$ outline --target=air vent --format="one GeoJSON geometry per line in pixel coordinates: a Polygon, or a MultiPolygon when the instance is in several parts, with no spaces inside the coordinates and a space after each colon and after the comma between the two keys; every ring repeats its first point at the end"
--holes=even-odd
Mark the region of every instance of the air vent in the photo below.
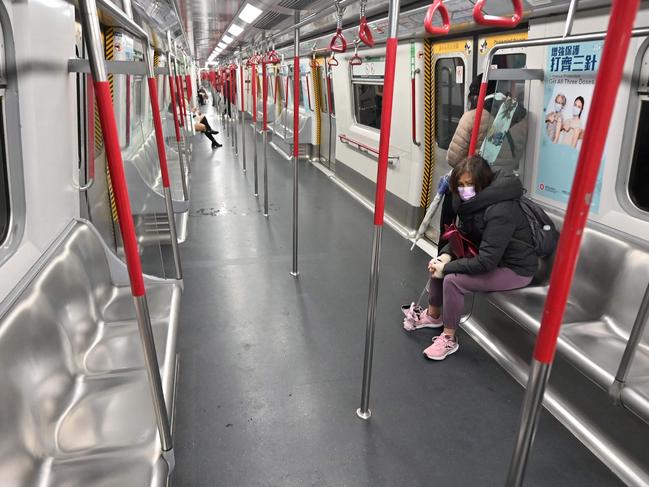
{"type": "Polygon", "coordinates": [[[279,24],[291,16],[289,15],[271,11],[263,15],[253,26],[259,29],[268,30],[274,28],[279,24]]]}
{"type": "Polygon", "coordinates": [[[296,10],[308,10],[310,6],[311,6],[320,0],[282,0],[279,4],[279,6],[296,10]]]}

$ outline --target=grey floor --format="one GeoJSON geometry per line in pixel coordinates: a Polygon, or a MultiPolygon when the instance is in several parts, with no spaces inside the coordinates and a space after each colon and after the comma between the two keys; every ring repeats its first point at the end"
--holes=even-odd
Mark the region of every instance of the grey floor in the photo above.
{"type": "MultiPolygon", "coordinates": [[[[417,296],[425,278],[426,255],[418,249],[409,253],[409,243],[386,226],[384,234],[370,422],[359,421],[354,411],[359,406],[372,228],[371,214],[312,165],[301,163],[300,198],[300,278],[291,277],[292,165],[269,148],[270,218],[262,216],[262,198],[253,198],[252,148],[248,131],[248,173],[242,174],[241,157],[235,158],[228,138],[216,136],[225,146],[213,152],[206,138],[196,138],[192,169],[192,205],[188,239],[181,247],[185,279],[178,347],[181,358],[175,429],[177,462],[173,486],[503,486],[518,421],[523,392],[520,386],[465,334],[459,336],[461,351],[442,362],[428,362],[420,352],[430,343],[433,332],[408,333],[402,330],[399,306],[417,296]]],[[[618,486],[618,479],[547,413],[541,419],[525,486],[618,486]]]]}

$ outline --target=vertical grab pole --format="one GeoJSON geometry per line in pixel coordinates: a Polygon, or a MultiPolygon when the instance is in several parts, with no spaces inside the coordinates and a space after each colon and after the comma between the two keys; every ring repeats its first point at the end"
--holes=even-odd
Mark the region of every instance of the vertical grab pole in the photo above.
{"type": "Polygon", "coordinates": [[[120,231],[124,245],[126,261],[146,368],[163,456],[172,469],[174,463],[173,446],[168,414],[165,402],[148,307],[146,293],[126,182],[124,169],[108,78],[103,53],[100,28],[95,0],[80,0],[81,20],[88,47],[91,69],[102,130],[104,137],[111,182],[114,189],[120,231]]]}
{"type": "Polygon", "coordinates": [[[172,67],[171,34],[168,30],[167,37],[169,49],[167,58],[169,78],[170,93],[174,122],[175,134],[176,138],[180,169],[184,200],[187,201],[189,198],[185,160],[184,161],[185,155],[182,146],[182,141],[179,123],[180,114],[177,107],[176,90],[174,76],[172,67]]]}
{"type": "Polygon", "coordinates": [[[257,63],[257,59],[253,53],[253,63],[251,63],[252,73],[252,104],[253,126],[253,162],[254,184],[254,196],[257,197],[259,193],[258,188],[258,174],[257,133],[257,63]]]}
{"type": "MultiPolygon", "coordinates": [[[[300,36],[299,28],[294,29],[294,50],[293,83],[293,188],[293,211],[292,234],[293,240],[292,269],[291,274],[295,277],[299,276],[298,265],[298,191],[299,169],[299,132],[298,128],[299,122],[299,104],[300,74],[299,54],[300,36]]],[[[300,18],[299,11],[294,12],[294,22],[298,25],[300,18]]],[[[285,93],[288,100],[288,88],[285,93]]]]}
{"type": "Polygon", "coordinates": [[[374,227],[367,316],[363,374],[361,398],[361,406],[356,412],[360,418],[366,420],[371,417],[369,405],[376,313],[378,291],[382,233],[384,218],[384,207],[388,164],[394,85],[396,57],[398,24],[400,0],[390,0],[388,16],[388,38],[386,42],[385,74],[382,104],[382,114],[379,148],[374,217],[374,227]]]}
{"type": "Polygon", "coordinates": [[[241,119],[241,134],[242,166],[242,170],[245,174],[246,170],[246,156],[245,133],[245,103],[244,94],[245,90],[244,77],[244,73],[243,58],[241,49],[239,49],[240,78],[240,106],[239,115],[241,119]]]}
{"type": "MultiPolygon", "coordinates": [[[[182,273],[176,226],[171,193],[169,176],[164,137],[162,127],[158,95],[157,81],[155,76],[151,49],[149,45],[149,38],[144,38],[143,43],[144,58],[147,74],[147,80],[151,105],[158,154],[165,200],[166,211],[169,223],[169,228],[175,272],[175,278],[179,280],[182,279],[182,273]]],[[[124,9],[131,20],[133,20],[131,4],[131,0],[122,0],[124,9]]]]}
{"type": "Polygon", "coordinates": [[[267,59],[262,59],[262,87],[263,109],[263,122],[262,120],[263,128],[262,136],[263,154],[263,171],[264,193],[264,206],[263,215],[268,218],[269,214],[268,182],[267,154],[268,120],[267,114],[268,92],[267,65],[267,59]]]}
{"type": "Polygon", "coordinates": [[[232,87],[232,131],[234,134],[234,155],[237,156],[239,155],[239,143],[237,129],[237,118],[239,115],[239,110],[237,106],[237,65],[233,63],[231,72],[232,74],[232,79],[230,83],[232,87]]]}
{"type": "Polygon", "coordinates": [[[520,425],[506,483],[508,487],[516,487],[522,484],[529,454],[536,430],[543,399],[556,349],[556,344],[576,266],[583,234],[603,153],[612,114],[622,74],[639,0],[613,0],[607,32],[593,94],[591,112],[586,127],[561,234],[543,312],[524,400],[520,425]]]}

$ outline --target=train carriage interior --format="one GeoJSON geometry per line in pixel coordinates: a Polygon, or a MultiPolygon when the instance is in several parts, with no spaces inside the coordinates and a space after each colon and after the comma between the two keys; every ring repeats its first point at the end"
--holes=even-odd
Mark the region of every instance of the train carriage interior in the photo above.
{"type": "Polygon", "coordinates": [[[315,486],[649,486],[649,143],[649,0],[2,0],[0,12],[0,487],[315,486]]]}

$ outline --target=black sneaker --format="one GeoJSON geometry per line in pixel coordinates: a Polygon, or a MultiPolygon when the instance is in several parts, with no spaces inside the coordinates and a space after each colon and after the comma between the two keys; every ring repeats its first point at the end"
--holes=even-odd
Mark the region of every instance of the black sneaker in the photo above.
{"type": "Polygon", "coordinates": [[[221,144],[217,142],[213,142],[212,144],[212,148],[218,148],[222,147],[222,144],[221,144]]]}

